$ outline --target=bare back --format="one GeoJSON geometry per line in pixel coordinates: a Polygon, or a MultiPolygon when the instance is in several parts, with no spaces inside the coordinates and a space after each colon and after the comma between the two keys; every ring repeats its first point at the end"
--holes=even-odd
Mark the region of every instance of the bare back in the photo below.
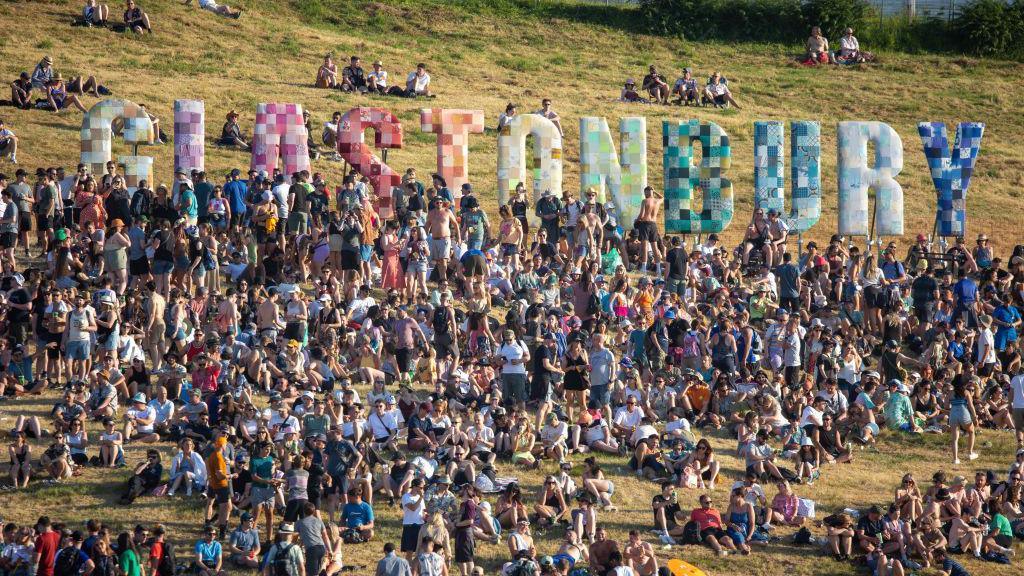
{"type": "Polygon", "coordinates": [[[636,221],[656,222],[658,217],[661,205],[660,199],[653,197],[649,197],[642,200],[641,209],[636,221]]]}

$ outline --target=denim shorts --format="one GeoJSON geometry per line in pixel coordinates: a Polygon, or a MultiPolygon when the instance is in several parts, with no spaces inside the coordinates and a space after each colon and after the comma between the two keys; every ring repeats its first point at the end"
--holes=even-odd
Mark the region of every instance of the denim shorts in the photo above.
{"type": "Polygon", "coordinates": [[[972,417],[966,405],[959,404],[951,406],[949,417],[949,426],[966,426],[972,424],[972,417]]]}
{"type": "Polygon", "coordinates": [[[173,267],[173,263],[171,261],[161,260],[153,260],[153,275],[164,275],[168,274],[172,271],[173,267]]]}
{"type": "Polygon", "coordinates": [[[87,340],[83,341],[68,341],[65,346],[67,355],[69,359],[82,361],[88,359],[91,354],[91,342],[87,340]]]}

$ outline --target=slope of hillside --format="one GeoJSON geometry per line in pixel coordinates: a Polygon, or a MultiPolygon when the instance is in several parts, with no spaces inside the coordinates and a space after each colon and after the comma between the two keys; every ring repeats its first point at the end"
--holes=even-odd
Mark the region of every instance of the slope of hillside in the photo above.
{"type": "MultiPolygon", "coordinates": [[[[518,102],[525,111],[536,109],[541,97],[551,97],[565,127],[565,187],[578,187],[578,120],[581,115],[606,116],[613,127],[620,116],[640,114],[648,118],[649,170],[652,184],[659,188],[662,180],[660,120],[697,118],[720,123],[733,138],[733,166],[728,175],[735,184],[738,210],[731,232],[736,235],[750,215],[754,119],[815,119],[822,123],[822,164],[825,216],[811,236],[823,237],[835,230],[835,123],[842,120],[865,119],[887,121],[903,136],[906,166],[900,179],[905,191],[908,232],[930,229],[935,198],[915,128],[918,121],[983,121],[988,124],[969,198],[972,232],[1004,230],[1022,206],[1024,148],[1017,143],[1024,124],[1021,115],[1023,66],[1016,63],[882,53],[879,65],[863,68],[806,69],[789,62],[795,48],[772,45],[693,43],[633,33],[642,26],[630,9],[557,3],[470,0],[462,2],[365,1],[343,0],[248,2],[242,19],[230,20],[173,1],[152,0],[144,4],[158,31],[154,36],[138,37],[70,26],[78,2],[7,2],[0,4],[0,16],[16,34],[3,38],[0,74],[6,79],[31,68],[43,53],[52,55],[63,74],[93,73],[117,95],[147,104],[169,127],[174,97],[202,98],[206,101],[208,134],[217,133],[227,109],[241,111],[243,128],[250,128],[255,104],[261,101],[297,101],[313,112],[315,125],[328,119],[331,111],[367,104],[390,107],[405,125],[406,146],[389,154],[394,167],[416,166],[423,172],[434,167],[434,136],[418,131],[418,109],[422,106],[483,108],[492,128],[506,101],[518,102]],[[700,78],[717,69],[726,74],[743,110],[721,110],[620,104],[614,100],[625,77],[641,77],[652,62],[673,79],[682,65],[693,67],[700,78]],[[359,53],[367,63],[380,57],[394,80],[401,78],[419,61],[428,63],[439,98],[430,102],[343,94],[311,87],[319,60],[329,51],[340,61],[359,53]]],[[[79,113],[20,112],[7,108],[0,112],[22,138],[21,162],[26,165],[73,165],[77,161],[79,113]]],[[[495,187],[495,137],[493,131],[471,137],[470,178],[490,197],[495,187]]],[[[208,148],[208,168],[214,173],[247,163],[243,154],[208,148]]],[[[143,150],[157,157],[158,181],[170,179],[172,150],[166,145],[143,150]]],[[[341,165],[321,160],[314,168],[336,177],[341,165]]]]}
{"type": "MultiPolygon", "coordinates": [[[[174,98],[205,99],[208,135],[217,134],[228,109],[240,111],[242,126],[250,131],[257,102],[298,101],[313,113],[315,127],[334,112],[365,104],[391,108],[405,125],[406,147],[388,153],[395,169],[415,166],[422,175],[435,167],[435,136],[418,130],[420,106],[485,109],[488,133],[470,136],[470,177],[492,211],[496,200],[496,118],[509,100],[532,112],[543,96],[552,98],[565,126],[565,188],[578,188],[578,120],[583,115],[605,116],[613,128],[623,115],[647,116],[650,183],[662,187],[660,120],[696,118],[721,124],[732,137],[737,216],[727,236],[737,239],[751,213],[753,168],[753,120],[820,120],[825,215],[810,237],[825,238],[836,229],[836,121],[854,119],[888,121],[901,134],[905,148],[904,191],[908,234],[930,229],[936,200],[916,130],[917,121],[984,121],[988,126],[969,196],[971,233],[988,232],[1002,251],[1019,238],[1024,181],[1024,64],[883,53],[877,65],[865,68],[806,69],[790,63],[794,47],[756,44],[692,43],[642,34],[642,25],[629,9],[532,0],[241,0],[245,15],[230,21],[174,0],[138,0],[151,15],[158,34],[140,37],[69,26],[82,5],[78,0],[0,0],[0,77],[8,81],[49,53],[64,76],[93,73],[118,96],[147,104],[170,134],[174,98]],[[727,110],[628,105],[614,101],[625,77],[640,78],[652,62],[673,79],[683,65],[694,68],[700,78],[721,69],[743,108],[727,110]],[[356,53],[368,62],[381,58],[393,78],[401,78],[420,61],[428,63],[438,97],[429,101],[360,96],[312,88],[315,72],[325,52],[333,52],[339,62],[356,53]]],[[[97,517],[122,530],[138,523],[164,522],[183,555],[203,522],[198,500],[142,498],[133,508],[114,507],[126,471],[90,469],[62,487],[34,483],[27,492],[0,492],[0,511],[7,521],[30,522],[43,513],[77,524],[97,517]]],[[[853,465],[826,468],[819,482],[800,491],[814,498],[822,515],[844,507],[887,503],[902,471],[912,471],[921,483],[939,468],[949,469],[947,436],[907,438],[885,434],[876,451],[859,451],[853,465]]],[[[690,547],[658,552],[660,560],[686,558],[713,574],[855,574],[855,567],[826,560],[816,548],[778,542],[746,558],[716,558],[706,548],[690,547]]],[[[57,114],[0,108],[0,115],[21,137],[20,163],[27,168],[58,165],[72,167],[78,162],[81,115],[73,110],[57,114]]],[[[636,479],[617,457],[600,457],[605,473],[616,479],[618,512],[600,515],[613,537],[622,542],[634,527],[647,535],[654,484],[636,479]]],[[[384,541],[398,542],[400,511],[376,500],[380,535],[373,543],[345,548],[346,563],[368,566],[355,574],[370,574],[384,541]]],[[[985,430],[979,439],[983,458],[954,473],[968,475],[974,469],[1004,470],[1014,448],[1009,434],[985,430]]],[[[21,412],[47,419],[53,396],[0,403],[0,431],[21,412]]],[[[735,457],[735,440],[724,432],[708,434],[729,481],[740,475],[744,463],[735,457]]],[[[247,166],[247,155],[207,146],[207,169],[217,181],[230,168],[247,166]]],[[[501,474],[518,474],[531,507],[544,474],[554,472],[554,463],[533,472],[503,466],[501,474]]],[[[172,180],[173,149],[167,144],[139,150],[156,157],[157,182],[172,180]]],[[[478,547],[478,560],[494,575],[508,552],[503,542],[478,547]]],[[[969,571],[983,576],[1019,573],[1019,567],[967,562],[969,571]]],[[[556,551],[563,532],[556,529],[535,533],[541,554],[556,551]]],[[[337,182],[342,165],[320,159],[313,167],[337,182]]],[[[714,492],[715,505],[725,509],[730,482],[722,481],[714,492]]],[[[128,462],[138,463],[146,447],[134,444],[127,446],[128,462]]],[[[696,505],[696,490],[679,491],[683,509],[696,505]]],[[[170,446],[159,446],[168,465],[170,446]]],[[[14,168],[0,162],[0,170],[10,175],[14,168]]]]}

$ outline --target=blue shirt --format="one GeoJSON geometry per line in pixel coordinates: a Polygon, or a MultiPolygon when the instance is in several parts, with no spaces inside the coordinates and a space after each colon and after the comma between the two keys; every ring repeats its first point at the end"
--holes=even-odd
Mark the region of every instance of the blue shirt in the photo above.
{"type": "Polygon", "coordinates": [[[348,528],[354,528],[371,523],[374,519],[374,515],[372,507],[366,502],[349,503],[344,506],[342,514],[348,528]]]}
{"type": "Polygon", "coordinates": [[[234,180],[225,184],[223,189],[225,196],[229,199],[231,210],[233,214],[244,214],[246,210],[246,206],[245,202],[247,190],[246,182],[241,180],[234,180]]]}
{"type": "MultiPolygon", "coordinates": [[[[1001,352],[1005,349],[1008,343],[1017,341],[1018,336],[1016,328],[1011,326],[998,326],[994,335],[996,349],[1001,352]]],[[[1001,322],[1011,324],[1022,318],[1016,307],[1008,304],[1004,304],[994,310],[992,314],[993,318],[1001,322]]]]}
{"type": "Polygon", "coordinates": [[[185,214],[192,217],[196,217],[198,214],[198,201],[194,192],[188,188],[184,188],[181,194],[180,203],[185,214]]]}
{"type": "Polygon", "coordinates": [[[211,565],[215,565],[217,561],[221,556],[222,550],[221,545],[218,541],[207,542],[204,540],[198,540],[193,551],[200,556],[204,564],[211,565]]]}
{"type": "Polygon", "coordinates": [[[978,287],[974,280],[967,278],[963,278],[953,285],[952,290],[953,294],[956,299],[956,307],[962,309],[973,303],[977,300],[978,287]]]}
{"type": "Polygon", "coordinates": [[[26,382],[30,382],[33,380],[32,367],[32,362],[31,358],[26,357],[22,359],[20,364],[12,359],[9,364],[7,370],[9,374],[16,378],[24,377],[26,382]]]}
{"type": "Polygon", "coordinates": [[[897,261],[887,262],[889,261],[883,263],[880,267],[886,280],[896,280],[901,278],[905,275],[905,270],[901,262],[897,261]]]}
{"type": "Polygon", "coordinates": [[[942,566],[942,570],[950,574],[950,576],[970,576],[969,572],[959,563],[947,557],[943,561],[942,566]]]}

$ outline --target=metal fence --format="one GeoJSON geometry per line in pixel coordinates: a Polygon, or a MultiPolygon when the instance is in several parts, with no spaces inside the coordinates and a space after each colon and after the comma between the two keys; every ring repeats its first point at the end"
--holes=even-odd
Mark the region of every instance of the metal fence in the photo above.
{"type": "MultiPolygon", "coordinates": [[[[950,20],[954,18],[959,12],[960,7],[972,0],[867,0],[873,6],[878,14],[882,16],[893,16],[906,15],[910,18],[936,18],[950,20]]],[[[578,3],[612,5],[639,4],[640,0],[572,0],[578,3]]]]}

